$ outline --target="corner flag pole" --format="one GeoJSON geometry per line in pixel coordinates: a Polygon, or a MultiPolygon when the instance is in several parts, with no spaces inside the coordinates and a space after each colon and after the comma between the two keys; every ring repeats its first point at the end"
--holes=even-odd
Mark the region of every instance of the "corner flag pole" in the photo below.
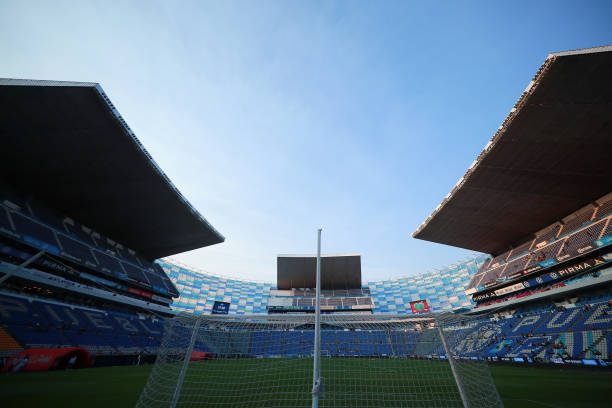
{"type": "Polygon", "coordinates": [[[315,328],[314,351],[313,385],[312,394],[313,394],[312,401],[312,408],[318,408],[318,401],[321,388],[320,367],[320,289],[321,261],[320,257],[321,253],[321,228],[319,228],[317,232],[317,252],[316,275],[316,294],[315,317],[315,328]]]}

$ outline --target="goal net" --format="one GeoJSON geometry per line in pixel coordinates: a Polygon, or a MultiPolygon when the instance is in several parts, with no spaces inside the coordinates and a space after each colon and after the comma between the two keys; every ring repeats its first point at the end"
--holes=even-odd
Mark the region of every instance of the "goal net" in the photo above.
{"type": "Polygon", "coordinates": [[[321,316],[320,387],[313,389],[314,315],[266,315],[262,316],[198,315],[183,314],[165,322],[164,336],[156,362],[136,407],[312,407],[313,391],[318,393],[318,407],[502,407],[501,401],[484,360],[478,356],[478,348],[471,346],[469,355],[459,354],[465,348],[466,334],[484,322],[448,313],[429,317],[384,315],[342,314],[321,316]]]}

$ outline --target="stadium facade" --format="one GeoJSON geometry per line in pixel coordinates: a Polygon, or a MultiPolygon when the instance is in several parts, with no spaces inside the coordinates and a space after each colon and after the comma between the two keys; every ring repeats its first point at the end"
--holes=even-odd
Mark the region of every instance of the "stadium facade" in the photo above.
{"type": "MultiPolygon", "coordinates": [[[[472,307],[473,304],[465,292],[472,277],[489,257],[483,255],[471,260],[435,271],[407,277],[378,281],[369,281],[362,287],[371,297],[374,305],[372,313],[411,313],[410,302],[424,300],[428,302],[431,311],[444,311],[472,307]]],[[[230,302],[229,312],[237,314],[267,313],[271,291],[278,290],[275,284],[225,278],[196,269],[171,260],[159,260],[158,262],[177,288],[180,295],[174,301],[172,308],[178,311],[201,313],[211,313],[215,302],[230,302]]]]}
{"type": "Polygon", "coordinates": [[[161,259],[158,262],[177,288],[180,296],[175,298],[172,308],[179,312],[192,312],[198,314],[204,314],[211,313],[215,302],[221,302],[230,303],[229,313],[236,314],[266,313],[268,299],[270,295],[270,290],[276,288],[270,283],[265,283],[226,278],[195,269],[180,263],[161,259]]]}

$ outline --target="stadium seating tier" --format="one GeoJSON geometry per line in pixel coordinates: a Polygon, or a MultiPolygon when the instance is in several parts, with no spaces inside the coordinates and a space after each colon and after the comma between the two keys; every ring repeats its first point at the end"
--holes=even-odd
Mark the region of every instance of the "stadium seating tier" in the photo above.
{"type": "Polygon", "coordinates": [[[92,271],[113,280],[123,281],[130,286],[139,286],[144,289],[168,297],[178,295],[176,289],[160,267],[152,263],[144,261],[133,252],[97,233],[90,230],[67,217],[61,217],[34,200],[21,198],[9,186],[1,186],[0,191],[0,235],[3,235],[7,245],[16,249],[22,246],[36,252],[41,250],[51,255],[58,256],[68,263],[73,263],[72,267],[87,272],[92,271]]]}

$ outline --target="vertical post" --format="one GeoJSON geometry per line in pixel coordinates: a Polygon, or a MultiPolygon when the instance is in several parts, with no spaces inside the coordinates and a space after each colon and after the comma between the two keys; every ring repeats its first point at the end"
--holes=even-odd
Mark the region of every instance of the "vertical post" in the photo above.
{"type": "Polygon", "coordinates": [[[170,408],[175,408],[179,400],[182,387],[184,379],[188,366],[193,350],[197,336],[198,331],[200,326],[201,317],[199,315],[196,319],[195,325],[193,330],[188,348],[186,352],[183,364],[177,382],[172,402],[170,408]]]}
{"type": "Polygon", "coordinates": [[[319,228],[317,232],[317,251],[316,274],[316,293],[315,316],[315,328],[314,351],[314,357],[312,401],[312,408],[318,408],[318,400],[321,387],[320,368],[320,309],[321,261],[320,257],[321,253],[321,228],[319,228]]]}
{"type": "Polygon", "coordinates": [[[446,354],[449,362],[452,374],[457,385],[460,396],[464,407],[469,408],[469,403],[466,395],[461,381],[456,370],[455,364],[450,350],[447,345],[442,328],[438,320],[435,321],[438,331],[440,337],[446,354]]]}

